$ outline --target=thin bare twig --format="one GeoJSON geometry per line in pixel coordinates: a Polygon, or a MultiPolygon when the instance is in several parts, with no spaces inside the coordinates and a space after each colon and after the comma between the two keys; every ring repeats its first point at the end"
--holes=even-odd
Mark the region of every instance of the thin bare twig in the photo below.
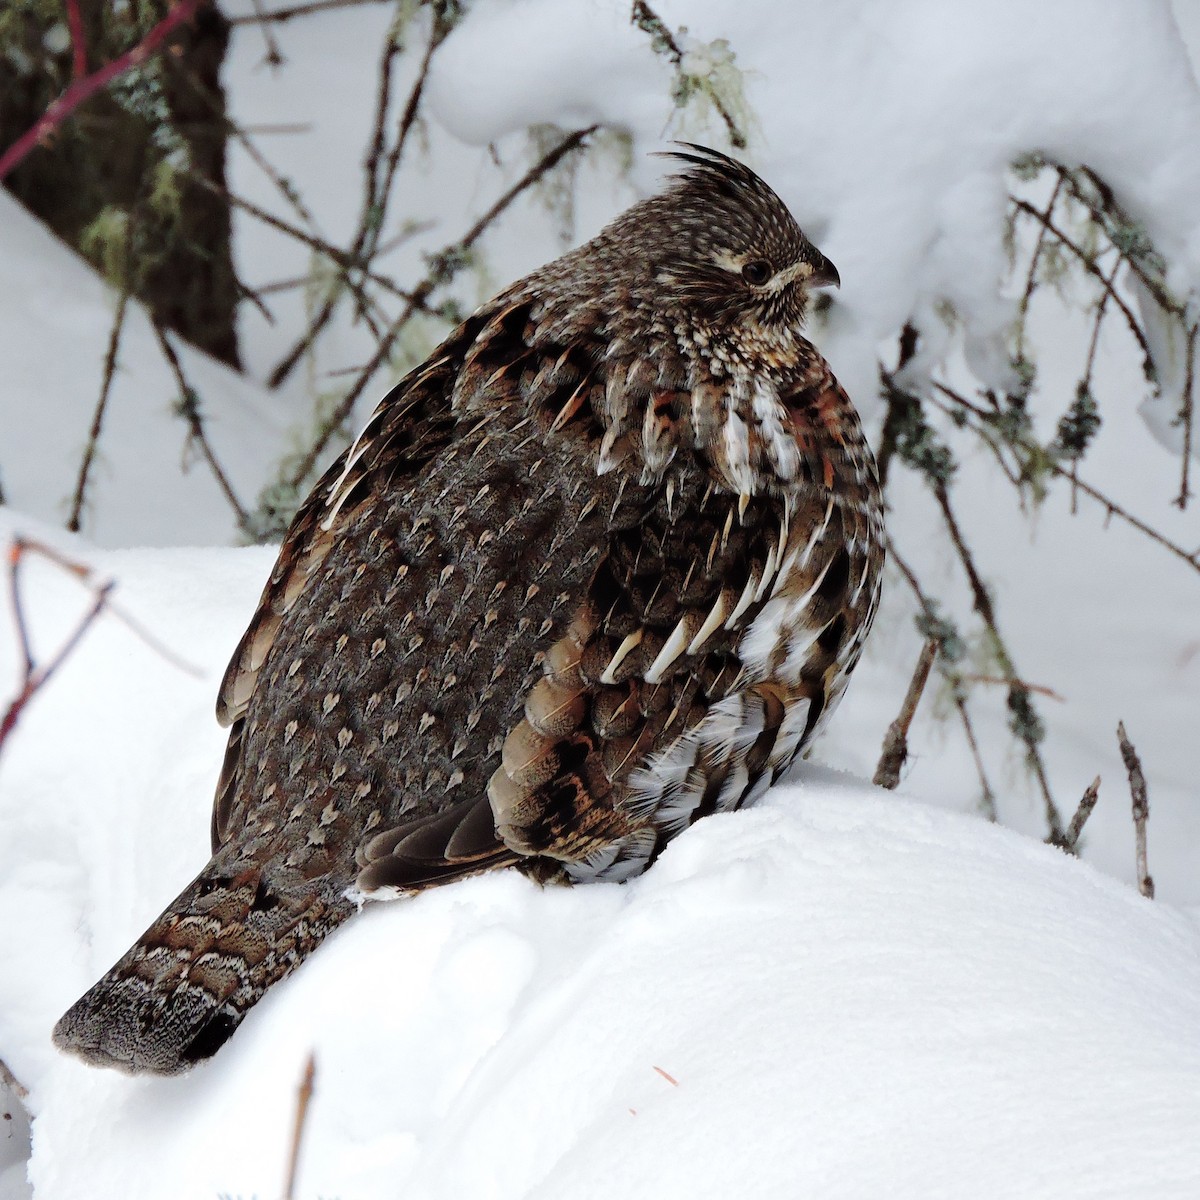
{"type": "Polygon", "coordinates": [[[28,1090],[15,1075],[4,1060],[0,1058],[0,1083],[7,1087],[18,1099],[23,1100],[27,1098],[29,1094],[28,1090]]]}
{"type": "MultiPolygon", "coordinates": [[[[1009,688],[1009,706],[1016,719],[1029,705],[1029,690],[1021,680],[1000,631],[990,595],[980,575],[951,505],[947,488],[939,482],[933,489],[935,498],[941,511],[952,543],[967,576],[973,598],[973,606],[991,636],[993,648],[1009,688]]],[[[1052,837],[1060,838],[1062,834],[1062,821],[1051,792],[1044,764],[1034,734],[1021,728],[1020,722],[1013,729],[1025,744],[1028,761],[1041,790],[1048,830],[1052,837]]]]}
{"type": "Polygon", "coordinates": [[[284,22],[293,18],[307,16],[326,11],[392,2],[392,0],[310,0],[310,2],[273,10],[257,11],[253,14],[238,15],[228,18],[229,24],[233,26],[252,24],[264,24],[268,22],[284,22]]]}
{"type": "Polygon", "coordinates": [[[1136,843],[1136,864],[1139,890],[1143,896],[1153,899],[1155,892],[1154,883],[1148,871],[1146,829],[1149,811],[1146,781],[1138,755],[1127,735],[1123,722],[1119,722],[1117,730],[1117,736],[1122,756],[1129,778],[1136,843]]]}
{"type": "Polygon", "coordinates": [[[961,676],[964,682],[1010,687],[1016,684],[1022,691],[1042,695],[1060,703],[1065,703],[1066,699],[1060,693],[1045,685],[1034,684],[1020,679],[1014,680],[1004,677],[972,673],[966,673],[961,676]]]}
{"type": "Polygon", "coordinates": [[[87,75],[87,49],[82,16],[78,0],[66,0],[66,10],[72,46],[72,81],[79,81],[87,75]]]}
{"type": "Polygon", "coordinates": [[[1096,257],[1080,246],[1053,221],[1051,217],[1023,199],[1012,197],[1012,202],[1018,210],[1031,216],[1041,224],[1075,255],[1089,273],[1100,282],[1102,287],[1122,313],[1133,336],[1140,347],[1145,363],[1152,363],[1152,357],[1146,337],[1135,315],[1096,262],[1096,257]]]}
{"type": "MultiPolygon", "coordinates": [[[[1039,229],[1027,273],[1026,281],[1018,310],[1016,356],[1019,360],[1024,358],[1024,346],[1025,330],[1029,308],[1033,294],[1037,287],[1037,271],[1049,231],[1044,224],[1039,229]]],[[[1056,181],[1045,210],[1047,215],[1052,213],[1064,183],[1060,176],[1056,181]]]]}
{"type": "Polygon", "coordinates": [[[1179,417],[1183,427],[1183,443],[1180,491],[1174,503],[1182,510],[1186,509],[1190,495],[1190,464],[1192,455],[1194,414],[1194,381],[1197,334],[1200,329],[1200,323],[1194,323],[1189,327],[1186,348],[1186,362],[1184,390],[1179,417]]]}
{"type": "Polygon", "coordinates": [[[272,67],[282,66],[285,61],[268,23],[261,0],[252,0],[252,5],[254,9],[267,51],[265,62],[272,67]]]}
{"type": "Polygon", "coordinates": [[[1077,855],[1077,845],[1085,824],[1096,805],[1101,778],[1097,776],[1085,791],[1073,816],[1066,830],[1059,839],[1047,839],[1050,844],[1056,845],[1072,856],[1077,855]]]}
{"type": "Polygon", "coordinates": [[[69,558],[43,543],[19,535],[14,537],[7,554],[10,601],[22,663],[22,675],[17,693],[0,718],[0,748],[15,727],[22,713],[39,690],[47,684],[102,612],[118,620],[154,652],[180,669],[194,676],[201,676],[201,671],[176,654],[112,601],[111,596],[115,583],[111,580],[98,580],[92,568],[69,558]],[[47,662],[39,666],[34,657],[21,590],[21,568],[26,555],[35,554],[51,562],[81,582],[93,594],[93,603],[65,640],[47,662]]]}
{"type": "MultiPolygon", "coordinates": [[[[1116,517],[1166,549],[1175,556],[1181,559],[1193,569],[1200,572],[1200,549],[1190,552],[1181,545],[1171,540],[1144,521],[1135,516],[1097,488],[1080,478],[1071,476],[1067,469],[1051,460],[1047,466],[1056,476],[1071,479],[1079,490],[1105,508],[1108,515],[1116,517]]],[[[989,415],[961,394],[941,383],[934,383],[935,389],[981,421],[987,421],[989,415]]],[[[978,431],[978,426],[971,424],[972,431],[978,431]]]]}
{"type": "Polygon", "coordinates": [[[94,461],[107,408],[130,296],[129,271],[125,270],[105,357],[100,393],[94,413],[78,475],[70,513],[66,528],[72,532],[79,532],[90,470],[94,461]]]}
{"type": "Polygon", "coordinates": [[[147,34],[135,47],[83,78],[74,80],[58,98],[54,100],[35,124],[0,156],[0,179],[4,178],[56,129],[82,104],[128,70],[141,65],[162,49],[181,25],[192,18],[200,6],[210,0],[178,0],[174,7],[147,34]]]}
{"type": "MultiPolygon", "coordinates": [[[[972,754],[981,788],[980,806],[986,818],[994,823],[998,817],[995,795],[991,787],[984,764],[981,751],[958,676],[943,668],[943,672],[952,685],[952,698],[972,754]]],[[[887,544],[888,560],[897,566],[921,608],[927,621],[933,623],[936,619],[936,612],[932,602],[926,595],[914,571],[897,549],[893,540],[888,537],[887,544]]]]}
{"type": "Polygon", "coordinates": [[[308,1056],[297,1092],[295,1115],[291,1140],[284,1200],[293,1200],[295,1192],[301,1148],[308,1114],[314,1089],[315,1073],[315,1056],[311,1051],[308,1056]]]}
{"type": "Polygon", "coordinates": [[[180,392],[178,410],[189,425],[189,440],[195,442],[209,466],[222,493],[234,511],[238,527],[246,532],[250,526],[248,512],[238,499],[207,437],[199,407],[197,394],[188,382],[177,354],[170,342],[165,330],[157,319],[151,320],[161,350],[174,376],[180,392]]]}
{"type": "Polygon", "coordinates": [[[564,157],[577,148],[598,127],[593,125],[567,135],[494,202],[458,242],[446,247],[434,257],[430,271],[413,292],[410,300],[385,334],[371,359],[365,364],[355,382],[323,424],[312,444],[290,476],[289,485],[298,489],[310,475],[331,439],[345,421],[376,371],[387,360],[398,336],[419,306],[423,305],[435,288],[450,281],[460,270],[466,253],[504,210],[521,194],[540,179],[564,157]]]}
{"type": "MultiPolygon", "coordinates": [[[[630,20],[632,24],[650,36],[653,43],[660,43],[662,52],[670,59],[677,71],[681,71],[683,51],[674,36],[658,14],[643,0],[633,0],[630,20]]],[[[739,149],[745,149],[748,144],[747,138],[722,100],[714,91],[705,90],[725,124],[731,145],[739,149]]]]}
{"type": "Polygon", "coordinates": [[[23,658],[23,672],[17,693],[0,717],[0,750],[14,729],[23,712],[38,691],[46,685],[70,655],[104,608],[114,584],[110,580],[93,588],[94,601],[58,649],[43,666],[38,666],[33,657],[21,596],[19,573],[24,555],[32,549],[44,549],[19,537],[10,545],[8,558],[11,601],[23,658]]]}
{"type": "Polygon", "coordinates": [[[937,640],[928,639],[922,649],[898,716],[889,726],[884,739],[882,751],[873,779],[874,784],[889,789],[897,788],[900,778],[900,773],[908,755],[907,736],[918,705],[925,688],[938,648],[937,640]]]}
{"type": "MultiPolygon", "coordinates": [[[[363,201],[358,228],[350,249],[340,260],[345,272],[342,281],[355,294],[359,315],[366,315],[365,294],[354,288],[350,272],[358,271],[365,277],[370,275],[371,265],[379,250],[379,240],[395,175],[418,113],[433,56],[452,25],[440,4],[436,10],[423,57],[400,119],[396,140],[388,152],[381,179],[379,165],[386,143],[386,117],[389,109],[393,68],[401,47],[394,33],[389,33],[381,56],[373,132],[364,165],[365,181],[363,201]]],[[[270,373],[267,384],[274,389],[283,383],[331,319],[341,295],[339,288],[328,295],[305,331],[270,373]]]]}

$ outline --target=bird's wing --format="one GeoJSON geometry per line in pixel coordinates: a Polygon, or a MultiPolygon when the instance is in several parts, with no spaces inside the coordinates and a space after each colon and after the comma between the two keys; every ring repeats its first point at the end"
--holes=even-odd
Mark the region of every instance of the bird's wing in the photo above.
{"type": "Polygon", "coordinates": [[[219,688],[216,710],[219,722],[231,730],[214,802],[211,830],[213,852],[226,841],[230,833],[230,814],[242,759],[245,715],[265,661],[283,622],[327,558],[349,520],[386,473],[388,479],[417,472],[450,438],[454,424],[450,409],[452,385],[463,354],[482,322],[478,316],[456,330],[429,360],[394,387],[377,408],[356,441],[327,470],[294,516],[255,612],[228,665],[219,688]]]}
{"type": "MultiPolygon", "coordinates": [[[[498,707],[508,717],[489,759],[488,807],[476,792],[453,811],[378,831],[359,851],[361,890],[417,887],[428,869],[474,852],[484,861],[502,845],[545,876],[619,879],[643,869],[665,838],[728,795],[740,797],[765,764],[785,709],[770,689],[734,696],[747,685],[736,650],[747,624],[765,603],[772,563],[779,565],[785,529],[783,500],[766,497],[747,498],[745,506],[689,463],[654,487],[637,484],[637,472],[595,473],[604,451],[593,413],[601,402],[612,404],[621,379],[640,387],[659,372],[599,361],[587,403],[579,404],[580,373],[567,370],[557,383],[552,370],[521,373],[524,408],[541,427],[537,440],[544,455],[556,439],[577,439],[581,503],[564,506],[549,543],[525,536],[546,563],[519,580],[527,598],[519,613],[536,626],[553,613],[550,597],[570,593],[571,603],[542,642],[508,665],[519,690],[498,707]],[[723,701],[729,724],[758,726],[756,735],[739,748],[736,773],[730,755],[717,752],[688,812],[677,821],[639,800],[638,772],[679,744],[723,701]]],[[[635,454],[659,453],[671,439],[686,445],[692,394],[680,385],[647,389],[621,403],[638,422],[631,435],[635,454]]],[[[565,363],[561,347],[538,350],[543,363],[565,363]]]]}

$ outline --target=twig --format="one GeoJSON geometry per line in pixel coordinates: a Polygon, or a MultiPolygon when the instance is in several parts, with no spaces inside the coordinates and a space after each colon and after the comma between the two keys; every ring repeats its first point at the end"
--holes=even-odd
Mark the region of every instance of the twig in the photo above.
{"type": "MultiPolygon", "coordinates": [[[[1044,224],[1039,230],[1029,266],[1024,289],[1018,310],[1016,353],[1018,359],[1024,359],[1024,338],[1029,307],[1037,284],[1036,272],[1044,249],[1044,243],[1049,231],[1044,224]]],[[[1052,212],[1064,183],[1060,176],[1056,181],[1045,210],[1047,216],[1052,212]]]]}
{"type": "Polygon", "coordinates": [[[237,497],[207,438],[198,404],[197,394],[185,377],[181,363],[162,326],[157,319],[152,318],[152,323],[159,345],[176,381],[180,394],[178,410],[189,425],[189,440],[196,443],[209,466],[222,493],[234,511],[239,528],[247,532],[249,525],[249,514],[237,497]]]}
{"type": "MultiPolygon", "coordinates": [[[[401,47],[393,34],[388,35],[381,58],[373,132],[364,164],[365,182],[362,209],[357,230],[350,249],[341,260],[346,273],[343,281],[355,295],[359,314],[365,316],[365,293],[355,290],[350,272],[358,271],[365,277],[370,276],[372,263],[380,251],[380,239],[395,176],[411,132],[415,124],[433,56],[451,28],[452,21],[443,2],[434,5],[434,18],[424,54],[400,118],[395,142],[387,153],[381,178],[378,166],[386,145],[386,120],[390,102],[392,71],[401,47]]],[[[340,288],[328,295],[306,330],[270,373],[267,385],[274,389],[283,383],[331,319],[341,295],[340,288]]]]}
{"type": "Polygon", "coordinates": [[[193,17],[200,6],[210,0],[178,0],[174,7],[147,34],[135,47],[81,79],[74,80],[62,94],[52,102],[36,123],[0,156],[0,179],[4,178],[56,129],[82,104],[128,70],[142,64],[161,49],[181,24],[193,17]]]}
{"type": "Polygon", "coordinates": [[[73,52],[72,75],[74,82],[83,79],[87,73],[87,50],[82,15],[79,5],[79,0],[66,0],[66,10],[73,52]]]}
{"type": "Polygon", "coordinates": [[[1146,781],[1138,755],[1127,736],[1124,724],[1120,722],[1117,729],[1117,736],[1123,760],[1129,777],[1136,842],[1136,862],[1139,892],[1144,896],[1153,900],[1155,892],[1153,880],[1148,872],[1146,828],[1149,812],[1146,781]]]}
{"type": "Polygon", "coordinates": [[[199,669],[177,655],[113,602],[110,596],[116,584],[111,580],[97,580],[91,567],[68,558],[45,544],[18,535],[14,537],[7,554],[10,600],[22,664],[22,676],[17,692],[0,719],[0,748],[15,727],[22,713],[39,690],[46,685],[73,650],[102,611],[118,620],[153,651],[178,668],[196,677],[202,674],[199,669]],[[93,603],[53,656],[43,666],[38,666],[34,656],[22,599],[20,576],[22,562],[27,554],[36,554],[53,563],[88,587],[93,595],[93,603]]]}
{"type": "MultiPolygon", "coordinates": [[[[1067,469],[1052,460],[1047,465],[1056,476],[1069,479],[1086,495],[1104,507],[1110,517],[1114,516],[1137,530],[1181,559],[1196,571],[1200,572],[1200,549],[1190,552],[1178,543],[1174,542],[1145,522],[1135,516],[1094,486],[1077,477],[1073,477],[1067,469]]],[[[934,383],[936,390],[982,421],[987,421],[989,415],[961,394],[941,383],[934,383]]],[[[972,430],[978,431],[978,426],[971,425],[972,430]]]]}
{"type": "Polygon", "coordinates": [[[276,67],[282,65],[285,61],[283,57],[265,16],[265,11],[262,5],[262,0],[251,0],[267,50],[266,62],[269,66],[276,67]]]}
{"type": "Polygon", "coordinates": [[[0,750],[14,729],[24,710],[37,692],[46,685],[74,649],[105,607],[114,582],[108,581],[94,588],[94,601],[56,652],[45,665],[38,667],[34,661],[21,599],[19,577],[20,565],[25,553],[35,545],[17,537],[10,546],[8,558],[11,601],[23,658],[22,678],[17,693],[0,718],[0,750]]]}
{"type": "Polygon", "coordinates": [[[1052,218],[1021,198],[1012,198],[1012,202],[1017,209],[1033,217],[1040,223],[1077,257],[1089,273],[1095,277],[1122,313],[1131,332],[1140,347],[1145,363],[1152,363],[1152,357],[1146,337],[1135,315],[1097,264],[1095,255],[1090,254],[1055,224],[1052,218]]]}
{"type": "MultiPolygon", "coordinates": [[[[681,68],[683,52],[677,41],[660,16],[643,0],[633,0],[630,20],[632,24],[650,36],[653,44],[657,41],[678,72],[681,68]]],[[[719,96],[712,89],[705,90],[725,124],[731,144],[737,149],[746,149],[748,140],[719,96]]]]}
{"type": "Polygon", "coordinates": [[[933,488],[934,495],[942,514],[953,545],[966,574],[973,595],[973,606],[991,636],[996,656],[1009,688],[1008,704],[1014,718],[1014,731],[1025,744],[1028,760],[1042,793],[1048,830],[1051,836],[1058,838],[1062,835],[1061,817],[1053,799],[1044,765],[1034,732],[1027,728],[1022,710],[1033,711],[1029,701],[1029,689],[1022,683],[999,629],[993,604],[965,540],[950,502],[948,490],[944,484],[938,483],[933,488]]]}
{"type": "Polygon", "coordinates": [[[1066,699],[1062,695],[1046,685],[1033,684],[1019,679],[1013,680],[1006,677],[969,673],[961,676],[964,682],[992,685],[999,685],[1009,687],[1016,685],[1023,691],[1042,695],[1060,703],[1065,703],[1066,699]]]}
{"type": "Polygon", "coordinates": [[[294,1123],[288,1163],[288,1169],[284,1196],[284,1200],[294,1200],[300,1154],[307,1118],[314,1089],[315,1071],[315,1055],[310,1051],[297,1092],[294,1123]]]}
{"type": "Polygon", "coordinates": [[[873,777],[873,784],[892,790],[899,785],[901,770],[907,758],[907,735],[928,679],[938,648],[937,640],[931,638],[927,640],[921,652],[898,716],[889,726],[884,739],[882,753],[873,777]]]}
{"type": "Polygon", "coordinates": [[[1197,334],[1200,329],[1200,323],[1194,323],[1189,327],[1186,348],[1187,359],[1186,363],[1184,391],[1179,417],[1183,425],[1183,443],[1180,492],[1174,503],[1182,510],[1186,509],[1188,501],[1191,495],[1189,481],[1193,441],[1194,407],[1194,377],[1197,334]]]}
{"type": "Polygon", "coordinates": [[[0,1058],[0,1083],[7,1087],[18,1099],[23,1100],[27,1098],[29,1094],[28,1090],[13,1073],[4,1060],[0,1058]]]}
{"type": "Polygon", "coordinates": [[[1098,775],[1085,791],[1073,816],[1065,832],[1058,839],[1048,838],[1048,842],[1059,847],[1072,856],[1077,855],[1077,844],[1082,831],[1098,800],[1098,791],[1101,781],[1098,775]]]}
{"type": "Polygon", "coordinates": [[[1147,271],[1136,252],[1127,252],[1120,247],[1113,236],[1111,224],[1128,225],[1132,223],[1130,217],[1117,202],[1110,186],[1089,167],[1082,166],[1074,170],[1055,163],[1055,169],[1066,182],[1071,196],[1086,208],[1104,229],[1131,271],[1154,297],[1164,310],[1181,319],[1185,316],[1185,305],[1169,293],[1162,282],[1147,271]],[[1102,200],[1098,208],[1079,185],[1079,177],[1086,179],[1096,190],[1102,200]]]}
{"type": "Polygon", "coordinates": [[[94,413],[77,480],[70,513],[66,528],[72,532],[79,532],[81,527],[81,516],[85,501],[88,478],[96,453],[109,398],[130,295],[129,272],[127,268],[123,274],[122,285],[106,352],[100,393],[94,413]]]}
{"type": "MultiPolygon", "coordinates": [[[[952,684],[952,699],[959,716],[975,765],[981,788],[980,805],[986,818],[994,823],[998,817],[995,795],[991,787],[983,761],[980,747],[974,732],[973,725],[957,674],[953,675],[943,667],[943,672],[952,684]]],[[[912,591],[928,622],[935,622],[936,614],[933,604],[926,595],[914,571],[897,549],[892,539],[887,538],[888,560],[896,565],[912,591]]]]}
{"type": "Polygon", "coordinates": [[[257,11],[253,14],[238,15],[228,18],[229,25],[234,26],[272,22],[284,22],[298,16],[306,16],[325,11],[376,4],[391,3],[393,0],[311,0],[311,2],[273,10],[257,11]]]}
{"type": "Polygon", "coordinates": [[[323,424],[314,441],[293,472],[288,482],[292,488],[299,488],[310,475],[332,437],[345,421],[375,372],[387,359],[398,336],[419,306],[423,305],[435,288],[450,281],[461,268],[466,252],[503,211],[521,194],[541,178],[569,153],[577,148],[598,127],[594,125],[567,135],[494,202],[458,242],[446,247],[433,258],[431,270],[416,288],[407,304],[380,341],[375,353],[364,366],[358,378],[323,424]]]}

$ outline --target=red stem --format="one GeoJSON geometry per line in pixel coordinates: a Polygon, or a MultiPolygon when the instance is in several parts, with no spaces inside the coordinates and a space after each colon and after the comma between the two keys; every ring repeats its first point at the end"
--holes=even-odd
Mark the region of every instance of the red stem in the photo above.
{"type": "Polygon", "coordinates": [[[87,55],[83,22],[78,0],[66,0],[67,15],[73,50],[73,81],[79,81],[87,75],[87,55]]]}
{"type": "MultiPolygon", "coordinates": [[[[35,124],[0,156],[0,180],[8,175],[45,137],[62,124],[75,109],[130,68],[141,64],[158,50],[180,24],[190,19],[205,0],[180,0],[175,6],[146,36],[139,44],[93,73],[74,81],[47,109],[35,124]]],[[[78,43],[76,49],[76,65],[79,60],[78,43]]]]}

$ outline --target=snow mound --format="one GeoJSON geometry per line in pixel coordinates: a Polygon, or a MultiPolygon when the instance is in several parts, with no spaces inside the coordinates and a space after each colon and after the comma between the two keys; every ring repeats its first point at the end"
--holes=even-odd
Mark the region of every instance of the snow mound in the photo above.
{"type": "MultiPolygon", "coordinates": [[[[542,890],[512,871],[469,881],[409,901],[369,907],[258,1006],[218,1057],[181,1079],[131,1079],[58,1056],[48,1042],[54,1019],[116,957],[206,857],[208,808],[223,739],[209,713],[218,676],[271,562],[264,550],[97,552],[75,543],[72,551],[116,575],[123,608],[204,669],[200,679],[179,672],[109,617],[100,621],[49,688],[32,703],[0,763],[0,1055],[30,1088],[33,1195],[40,1200],[276,1195],[282,1183],[298,1082],[310,1049],[318,1066],[297,1191],[303,1197],[509,1198],[814,1196],[831,1197],[1193,1197],[1200,1193],[1200,929],[1186,911],[1155,902],[1044,845],[972,819],[935,810],[812,766],[753,811],[705,820],[676,841],[649,875],[630,884],[542,890]]],[[[77,584],[31,563],[27,585],[40,646],[81,606],[77,584]]],[[[13,650],[3,644],[0,680],[15,672],[13,650]]]]}

